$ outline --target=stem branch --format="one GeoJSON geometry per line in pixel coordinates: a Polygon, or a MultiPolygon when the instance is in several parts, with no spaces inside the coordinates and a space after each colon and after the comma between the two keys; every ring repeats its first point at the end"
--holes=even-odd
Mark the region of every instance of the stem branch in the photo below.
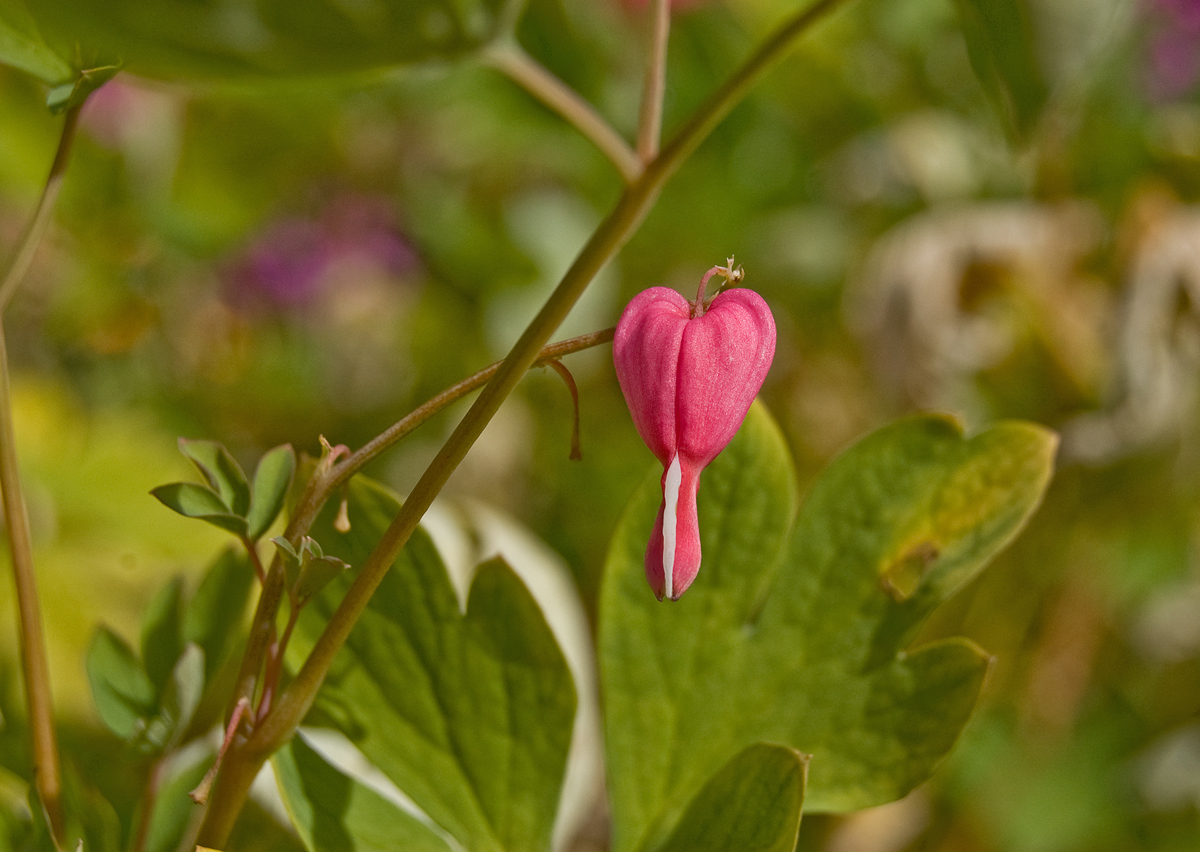
{"type": "Polygon", "coordinates": [[[637,179],[642,169],[642,163],[629,145],[591,105],[539,63],[513,41],[490,48],[483,56],[486,62],[503,73],[572,125],[611,161],[628,185],[637,179]]]}
{"type": "Polygon", "coordinates": [[[671,21],[669,0],[653,0],[649,56],[644,84],[639,123],[637,153],[642,163],[649,163],[658,153],[660,141],[665,90],[667,51],[671,21]]]}

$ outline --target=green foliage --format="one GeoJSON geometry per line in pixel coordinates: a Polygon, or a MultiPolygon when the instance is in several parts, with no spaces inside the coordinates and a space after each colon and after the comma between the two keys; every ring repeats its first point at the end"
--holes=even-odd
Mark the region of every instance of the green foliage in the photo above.
{"type": "Polygon", "coordinates": [[[248,537],[255,542],[264,535],[278,516],[282,509],[294,476],[296,464],[295,452],[290,445],[283,445],[266,452],[259,462],[254,475],[253,491],[247,516],[248,537]]]}
{"type": "Polygon", "coordinates": [[[189,747],[176,754],[165,769],[147,832],[144,852],[175,852],[190,822],[195,818],[196,806],[188,794],[200,783],[215,757],[215,752],[212,748],[197,742],[195,748],[189,747]]]}
{"type": "Polygon", "coordinates": [[[767,744],[754,744],[734,757],[709,780],[691,802],[675,830],[662,848],[665,852],[791,852],[795,848],[801,817],[808,758],[789,748],[767,744]]]}
{"type": "Polygon", "coordinates": [[[97,631],[89,648],[86,660],[86,667],[96,707],[104,723],[121,739],[130,739],[144,728],[144,718],[153,711],[156,699],[156,689],[133,651],[124,640],[102,625],[97,631]]]}
{"type": "Polygon", "coordinates": [[[141,642],[142,658],[146,673],[157,689],[161,691],[170,677],[175,664],[183,650],[183,642],[181,630],[184,610],[182,577],[175,577],[163,586],[148,605],[143,620],[141,642]]]}
{"type": "Polygon", "coordinates": [[[299,735],[271,759],[283,798],[293,824],[308,852],[390,852],[395,849],[410,852],[448,852],[451,848],[437,833],[418,819],[359,782],[347,777],[326,761],[299,735]]]}
{"type": "Polygon", "coordinates": [[[181,515],[202,520],[250,541],[257,541],[269,528],[281,511],[295,471],[295,454],[290,445],[283,445],[270,450],[261,458],[255,473],[253,489],[239,464],[224,446],[214,441],[180,439],[180,451],[193,462],[205,480],[205,485],[190,483],[172,483],[154,488],[150,493],[166,506],[181,515]]]}
{"type": "Polygon", "coordinates": [[[0,61],[20,69],[49,83],[62,83],[72,76],[72,65],[47,44],[38,23],[30,12],[26,0],[0,0],[0,61]]]}
{"type": "Polygon", "coordinates": [[[795,489],[789,455],[776,426],[762,407],[755,405],[736,439],[704,474],[699,505],[704,561],[698,581],[677,604],[659,605],[645,586],[641,561],[659,497],[657,472],[633,500],[613,539],[601,601],[599,645],[616,850],[656,849],[703,780],[740,748],[759,740],[786,743],[813,755],[807,796],[809,810],[850,811],[896,799],[925,779],[947,753],[970,715],[989,659],[966,640],[947,640],[909,652],[905,647],[932,609],[976,574],[1015,534],[1038,503],[1049,478],[1055,441],[1044,429],[1018,423],[999,425],[967,441],[948,417],[907,419],[867,437],[833,463],[813,488],[792,531],[795,489]],[[898,594],[891,579],[898,563],[910,570],[916,553],[925,567],[907,595],[898,594]]]}
{"type": "Polygon", "coordinates": [[[956,0],[971,63],[1010,132],[1019,137],[1026,136],[1040,116],[1048,95],[1048,86],[1039,65],[1032,23],[1031,9],[1028,0],[956,0]]]}
{"type": "MultiPolygon", "coordinates": [[[[576,697],[567,666],[538,606],[512,570],[497,558],[478,567],[464,613],[440,557],[426,534],[418,529],[381,584],[348,639],[319,694],[310,722],[336,726],[440,827],[471,850],[544,850],[549,844],[570,740],[576,697]]],[[[350,531],[344,535],[333,528],[331,506],[312,530],[328,551],[358,566],[394,517],[400,502],[384,488],[357,478],[348,490],[350,531]]],[[[346,581],[335,581],[305,609],[296,638],[315,638],[345,590],[346,581]]],[[[293,641],[292,653],[302,652],[304,642],[293,641]]]]}
{"type": "Polygon", "coordinates": [[[231,546],[225,550],[213,561],[192,598],[183,621],[183,639],[196,644],[204,651],[206,677],[210,678],[224,658],[230,639],[235,636],[244,616],[253,581],[253,574],[246,556],[231,546]]]}
{"type": "Polygon", "coordinates": [[[0,5],[0,59],[52,83],[62,83],[72,69],[119,64],[138,74],[174,80],[225,79],[239,80],[359,72],[453,57],[475,50],[495,35],[499,0],[393,0],[368,6],[311,0],[199,4],[185,0],[122,0],[98,5],[87,0],[4,0],[0,5]]]}

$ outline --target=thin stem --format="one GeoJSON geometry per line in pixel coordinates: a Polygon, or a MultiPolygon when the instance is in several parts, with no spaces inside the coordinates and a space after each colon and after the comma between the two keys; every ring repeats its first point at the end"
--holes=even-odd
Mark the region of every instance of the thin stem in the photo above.
{"type": "Polygon", "coordinates": [[[34,766],[34,782],[55,836],[61,839],[64,826],[61,804],[61,782],[47,656],[33,560],[29,520],[20,480],[14,435],[7,349],[2,320],[0,320],[0,484],[15,582],[20,625],[20,649],[27,700],[34,766]]]}
{"type": "Polygon", "coordinates": [[[658,155],[660,141],[665,90],[667,52],[671,20],[669,0],[652,0],[652,17],[649,57],[644,84],[638,129],[637,153],[642,163],[648,163],[658,155]]]}
{"type": "Polygon", "coordinates": [[[591,105],[513,42],[498,44],[484,53],[484,61],[503,73],[572,125],[611,161],[628,185],[637,179],[642,169],[642,163],[629,145],[591,105]]]}
{"type": "Polygon", "coordinates": [[[149,832],[156,803],[158,798],[166,756],[164,755],[154,761],[147,776],[147,780],[140,804],[140,811],[133,840],[130,846],[130,852],[143,852],[149,837],[149,832]]]}
{"type": "Polygon", "coordinates": [[[282,634],[277,642],[272,643],[263,678],[263,690],[256,718],[259,722],[269,713],[274,696],[277,691],[282,670],[284,657],[288,643],[298,620],[300,607],[294,596],[290,606],[288,621],[282,634]]]}
{"type": "Polygon", "coordinates": [[[268,756],[291,737],[312,704],[326,673],[370,598],[438,492],[527,369],[534,363],[545,343],[601,268],[614,256],[641,223],[668,178],[755,83],[784,56],[796,39],[821,17],[847,0],[821,0],[786,21],[707,102],[703,110],[687,123],[626,190],[577,257],[539,313],[534,318],[426,470],[356,577],[295,679],[283,690],[273,711],[256,728],[243,747],[232,749],[214,788],[212,801],[199,836],[200,844],[219,848],[226,840],[256,772],[268,756]]]}
{"type": "Polygon", "coordinates": [[[569,459],[577,461],[582,459],[580,431],[580,412],[578,388],[569,369],[558,360],[546,361],[546,366],[550,367],[560,376],[567,388],[572,400],[573,413],[569,459]]]}
{"type": "Polygon", "coordinates": [[[49,224],[54,205],[66,172],[79,115],[82,103],[67,110],[56,153],[35,212],[22,236],[11,264],[0,284],[0,314],[4,311],[31,265],[37,248],[49,224]]]}
{"type": "Polygon", "coordinates": [[[28,514],[21,488],[12,417],[12,406],[7,349],[3,326],[3,312],[24,278],[49,224],[54,204],[64,179],[82,103],[67,111],[54,158],[36,209],[19,243],[11,264],[0,284],[0,487],[13,567],[20,623],[20,645],[30,724],[36,789],[46,811],[51,830],[57,839],[63,837],[64,825],[61,798],[61,781],[48,664],[33,559],[28,514]]]}

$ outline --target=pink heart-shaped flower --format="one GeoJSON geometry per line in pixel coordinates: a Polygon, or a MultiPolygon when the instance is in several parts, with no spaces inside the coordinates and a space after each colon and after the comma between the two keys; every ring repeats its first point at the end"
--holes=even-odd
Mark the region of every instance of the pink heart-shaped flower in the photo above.
{"type": "Polygon", "coordinates": [[[701,557],[696,501],[701,471],[720,453],[737,432],[772,363],[777,331],[769,308],[759,294],[744,288],[724,290],[706,305],[701,294],[694,303],[667,287],[653,287],[639,294],[627,306],[617,326],[613,351],[617,376],[639,435],[663,465],[663,501],[648,545],[645,564],[647,579],[658,598],[678,599],[697,576],[701,557]]]}

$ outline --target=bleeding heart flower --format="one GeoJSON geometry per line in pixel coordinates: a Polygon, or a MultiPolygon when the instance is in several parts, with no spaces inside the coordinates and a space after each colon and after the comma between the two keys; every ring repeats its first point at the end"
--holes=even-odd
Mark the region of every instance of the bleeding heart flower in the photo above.
{"type": "Polygon", "coordinates": [[[741,268],[734,270],[731,258],[728,267],[714,267],[705,274],[694,303],[667,287],[653,287],[637,295],[625,308],[616,330],[613,351],[617,376],[638,433],[663,465],[663,499],[644,559],[647,578],[657,598],[678,599],[695,579],[702,559],[696,504],[700,473],[734,437],[764,380],[773,359],[776,337],[774,319],[764,300],[754,291],[740,288],[724,290],[706,304],[703,293],[708,280],[716,273],[733,282],[741,279],[741,268]]]}

